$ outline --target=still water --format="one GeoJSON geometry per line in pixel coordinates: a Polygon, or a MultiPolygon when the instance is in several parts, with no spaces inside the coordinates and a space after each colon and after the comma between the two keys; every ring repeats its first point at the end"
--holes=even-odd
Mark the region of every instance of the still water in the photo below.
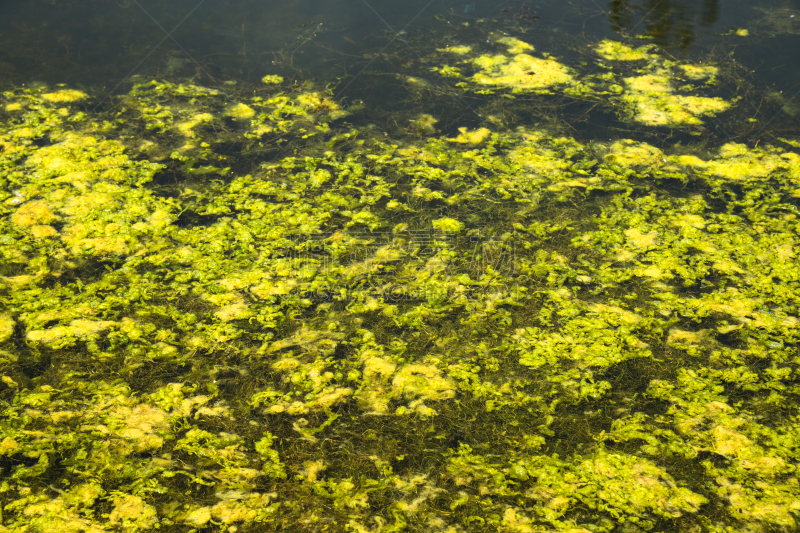
{"type": "MultiPolygon", "coordinates": [[[[255,83],[267,72],[281,75],[293,82],[313,82],[331,88],[338,98],[374,100],[374,107],[392,106],[392,100],[403,100],[406,87],[398,76],[425,75],[454,101],[460,92],[428,72],[426,53],[439,44],[454,39],[470,43],[478,42],[490,31],[518,31],[532,44],[579,61],[579,46],[604,39],[646,35],[672,57],[738,61],[743,67],[737,73],[759,90],[790,94],[800,84],[797,51],[799,28],[796,3],[704,2],[669,1],[596,3],[590,2],[378,2],[345,4],[309,1],[267,6],[261,2],[172,2],[168,4],[126,1],[98,4],[91,2],[51,2],[13,3],[5,6],[0,28],[0,72],[5,83],[65,83],[107,94],[123,93],[133,76],[191,79],[199,83],[219,87],[222,82],[255,83]],[[747,39],[733,39],[725,34],[738,27],[750,31],[747,39]]],[[[769,114],[774,108],[755,105],[759,113],[769,114]]]]}
{"type": "Polygon", "coordinates": [[[113,1],[37,0],[4,4],[0,21],[0,432],[0,531],[194,531],[511,532],[795,531],[800,519],[800,267],[800,1],[659,0],[327,2],[113,1]]]}

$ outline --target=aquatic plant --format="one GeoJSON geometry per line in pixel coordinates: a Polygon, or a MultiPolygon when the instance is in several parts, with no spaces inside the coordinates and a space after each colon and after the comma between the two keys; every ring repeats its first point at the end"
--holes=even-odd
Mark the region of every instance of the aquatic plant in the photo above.
{"type": "MultiPolygon", "coordinates": [[[[3,93],[0,174],[7,195],[2,200],[0,347],[3,527],[11,531],[194,530],[467,531],[755,530],[796,529],[800,485],[797,481],[797,269],[800,156],[794,139],[752,147],[730,141],[712,150],[671,149],[627,138],[589,144],[536,126],[500,131],[491,120],[438,136],[432,115],[411,116],[413,135],[402,141],[344,120],[349,111],[327,93],[267,76],[254,95],[224,93],[196,85],[153,81],[138,84],[106,110],[92,111],[93,95],[61,87],[17,89],[3,93]]],[[[539,57],[523,40],[497,37],[509,54],[466,59],[479,70],[464,83],[516,90],[579,91],[597,98],[606,96],[553,58],[539,57]],[[517,70],[534,64],[554,74],[546,83],[531,82],[517,70]]],[[[608,61],[653,61],[639,77],[622,74],[623,98],[645,81],[669,97],[676,71],[691,79],[714,75],[713,65],[667,64],[654,47],[636,50],[601,42],[596,51],[608,61]]],[[[703,113],[683,107],[690,122],[703,113]]]]}

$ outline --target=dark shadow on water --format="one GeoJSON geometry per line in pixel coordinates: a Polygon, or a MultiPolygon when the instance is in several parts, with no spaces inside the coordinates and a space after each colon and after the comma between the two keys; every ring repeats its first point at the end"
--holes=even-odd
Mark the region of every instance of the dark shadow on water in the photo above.
{"type": "Polygon", "coordinates": [[[687,0],[648,0],[641,2],[626,0],[614,0],[609,3],[610,10],[609,20],[614,31],[624,34],[647,34],[652,35],[656,43],[663,47],[668,48],[675,44],[682,48],[687,48],[693,44],[698,28],[711,28],[718,21],[720,8],[718,0],[703,0],[699,2],[687,0]]]}

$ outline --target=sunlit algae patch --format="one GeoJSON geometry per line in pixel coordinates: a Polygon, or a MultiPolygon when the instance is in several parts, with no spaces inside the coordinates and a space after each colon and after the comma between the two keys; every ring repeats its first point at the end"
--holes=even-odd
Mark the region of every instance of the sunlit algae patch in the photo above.
{"type": "Polygon", "coordinates": [[[597,75],[595,67],[582,76],[547,53],[535,55],[534,47],[516,38],[500,37],[494,39],[494,46],[505,47],[508,53],[477,55],[472,47],[452,46],[439,51],[466,57],[460,61],[476,72],[470,77],[464,77],[461,68],[447,65],[437,69],[441,75],[465,79],[457,86],[483,94],[492,93],[494,89],[510,89],[510,93],[562,94],[583,99],[598,99],[616,106],[622,119],[650,126],[678,126],[702,124],[701,116],[714,116],[729,109],[733,103],[721,98],[682,93],[699,92],[696,86],[678,84],[683,80],[706,81],[705,86],[714,86],[717,69],[714,65],[699,65],[670,60],[658,54],[654,44],[633,48],[621,42],[603,40],[594,47],[595,54],[612,64],[600,63],[607,72],[597,75]],[[605,95],[616,95],[610,101],[605,95]],[[625,75],[626,72],[640,75],[625,75]]]}
{"type": "MultiPolygon", "coordinates": [[[[256,96],[230,101],[213,89],[155,81],[135,86],[110,117],[78,110],[92,96],[63,88],[6,91],[0,140],[2,294],[0,317],[2,528],[8,531],[416,531],[739,531],[796,530],[800,485],[796,476],[798,449],[798,220],[793,200],[800,192],[800,155],[774,147],[727,144],[712,153],[675,154],[629,138],[589,145],[531,128],[502,133],[463,128],[459,136],[395,144],[334,122],[345,111],[325,93],[284,89],[281,78],[268,76],[256,96]],[[238,143],[243,153],[266,144],[267,135],[304,139],[306,152],[285,154],[244,174],[223,147],[238,143]],[[681,184],[672,195],[658,182],[681,184]],[[573,205],[592,207],[593,219],[573,205]]],[[[476,82],[535,90],[576,83],[569,70],[551,59],[530,60],[522,43],[499,41],[519,51],[512,59],[476,58],[476,82]],[[547,83],[529,81],[523,67],[550,73],[547,83]]],[[[631,78],[629,95],[669,83],[658,66],[644,81],[631,78]]]]}

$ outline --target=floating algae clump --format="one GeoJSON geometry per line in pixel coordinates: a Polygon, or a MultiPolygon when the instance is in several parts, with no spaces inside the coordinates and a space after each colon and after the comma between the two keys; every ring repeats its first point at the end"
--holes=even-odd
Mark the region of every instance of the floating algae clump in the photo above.
{"type": "MultiPolygon", "coordinates": [[[[693,94],[682,94],[678,91],[697,91],[697,87],[685,84],[678,87],[677,81],[708,79],[706,86],[714,85],[719,68],[712,65],[701,65],[666,59],[654,44],[634,48],[618,41],[605,40],[592,47],[598,56],[612,64],[599,63],[607,72],[599,74],[589,71],[582,76],[580,72],[561,63],[548,54],[537,57],[533,55],[533,46],[512,36],[486,40],[506,47],[508,54],[487,53],[462,59],[461,64],[470,66],[477,71],[469,78],[462,76],[460,68],[448,65],[434,69],[444,76],[453,76],[467,80],[456,85],[479,94],[493,94],[494,90],[507,89],[512,93],[561,94],[581,100],[599,101],[617,108],[617,112],[626,120],[649,126],[666,126],[673,127],[702,124],[701,116],[714,116],[729,109],[735,101],[726,101],[719,97],[710,97],[693,94]]],[[[439,49],[466,57],[472,50],[461,47],[439,49]]]]}
{"type": "Polygon", "coordinates": [[[473,131],[470,131],[466,128],[463,127],[459,129],[459,134],[456,138],[447,139],[453,142],[469,144],[479,144],[484,142],[492,132],[486,128],[479,128],[473,131]]]}
{"type": "Polygon", "coordinates": [[[283,83],[284,79],[282,76],[274,75],[267,75],[262,78],[261,81],[266,84],[278,84],[283,83]]]}
{"type": "Polygon", "coordinates": [[[590,144],[532,127],[506,131],[464,129],[454,141],[430,130],[403,143],[333,119],[340,106],[325,93],[259,85],[259,96],[226,96],[197,86],[156,82],[138,85],[115,102],[113,118],[44,99],[49,89],[21,89],[3,93],[0,170],[7,196],[0,200],[0,374],[3,526],[10,530],[133,531],[200,529],[212,531],[456,531],[767,530],[796,528],[797,502],[798,316],[797,151],[730,143],[697,154],[630,138],[590,144]],[[239,103],[254,111],[249,120],[230,120],[225,111],[239,103]]]}
{"type": "MultiPolygon", "coordinates": [[[[531,92],[550,94],[553,87],[575,84],[574,71],[550,57],[542,58],[536,57],[525,52],[533,52],[534,46],[512,37],[502,37],[494,40],[507,48],[509,55],[497,54],[486,54],[464,60],[478,70],[470,79],[479,86],[492,86],[510,89],[514,92],[531,92]]],[[[441,50],[459,55],[466,55],[472,50],[468,47],[452,47],[441,50]]],[[[449,71],[442,70],[442,74],[446,76],[449,71]]]]}
{"type": "Polygon", "coordinates": [[[602,57],[607,60],[618,61],[634,61],[650,59],[658,57],[648,52],[655,46],[644,46],[634,49],[620,42],[608,40],[603,40],[595,46],[595,51],[602,57]]]}
{"type": "Polygon", "coordinates": [[[471,46],[463,45],[457,46],[452,46],[438,50],[442,52],[447,52],[455,54],[464,55],[469,53],[473,50],[471,46]]]}
{"type": "Polygon", "coordinates": [[[797,196],[800,192],[800,156],[796,153],[773,148],[763,149],[749,149],[746,145],[738,143],[726,143],[719,148],[717,157],[709,160],[705,160],[691,156],[676,157],[671,159],[680,165],[692,168],[701,173],[732,182],[751,182],[755,183],[777,178],[786,185],[794,188],[792,195],[797,196]]]}
{"type": "Polygon", "coordinates": [[[507,47],[509,53],[514,54],[518,54],[522,53],[526,51],[533,51],[534,47],[530,44],[513,37],[502,37],[498,39],[497,38],[497,42],[507,47]]]}
{"type": "Polygon", "coordinates": [[[60,103],[69,103],[87,98],[87,94],[77,90],[67,89],[64,89],[49,93],[44,93],[40,96],[49,102],[60,103]]]}
{"type": "MultiPolygon", "coordinates": [[[[618,99],[625,107],[627,116],[634,121],[649,126],[676,126],[702,123],[700,116],[711,116],[729,109],[732,103],[716,97],[676,94],[672,81],[681,76],[693,80],[711,78],[711,84],[719,68],[709,65],[683,64],[661,58],[658,54],[647,53],[655,46],[641,47],[635,50],[621,43],[603,40],[594,50],[606,60],[621,62],[648,59],[645,67],[636,71],[640,75],[622,77],[624,92],[618,99]]],[[[621,92],[619,89],[611,92],[621,92]]]]}
{"type": "Polygon", "coordinates": [[[651,169],[663,166],[667,161],[662,151],[646,143],[638,143],[629,139],[625,139],[616,141],[610,145],[608,153],[603,157],[607,162],[629,168],[645,169],[651,169]]]}
{"type": "Polygon", "coordinates": [[[683,124],[701,124],[700,116],[713,116],[730,108],[731,104],[718,97],[713,98],[675,94],[670,82],[670,75],[665,71],[657,71],[652,74],[624,78],[626,93],[621,97],[628,107],[634,121],[651,126],[675,126],[683,124]]]}
{"type": "Polygon", "coordinates": [[[231,106],[227,109],[225,114],[235,119],[240,120],[251,118],[255,115],[255,111],[249,106],[241,102],[231,106]]]}
{"type": "Polygon", "coordinates": [[[685,76],[690,79],[694,80],[698,80],[715,76],[719,70],[717,67],[709,65],[702,65],[684,64],[679,66],[685,76]]]}
{"type": "Polygon", "coordinates": [[[533,91],[547,91],[550,87],[573,83],[574,79],[571,69],[551,58],[543,59],[534,57],[524,53],[519,53],[510,58],[503,56],[490,56],[486,55],[475,58],[472,63],[481,70],[472,77],[477,84],[511,88],[514,92],[533,91]]]}

